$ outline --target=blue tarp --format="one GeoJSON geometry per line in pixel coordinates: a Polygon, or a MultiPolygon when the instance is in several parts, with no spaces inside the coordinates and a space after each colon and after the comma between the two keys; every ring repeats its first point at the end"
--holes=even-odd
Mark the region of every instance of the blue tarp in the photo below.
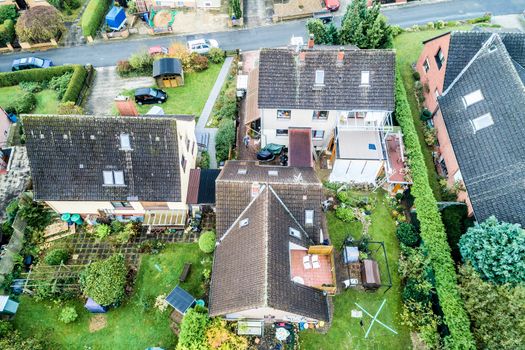
{"type": "Polygon", "coordinates": [[[170,293],[166,298],[167,303],[173,307],[182,314],[185,314],[186,311],[195,304],[195,298],[183,289],[177,285],[170,293]]]}
{"type": "Polygon", "coordinates": [[[106,313],[107,309],[103,306],[95,302],[93,299],[89,298],[88,298],[84,306],[89,312],[94,313],[106,313]]]}
{"type": "Polygon", "coordinates": [[[106,22],[109,28],[113,30],[120,30],[123,26],[126,20],[126,15],[124,9],[121,7],[117,7],[113,6],[106,16],[106,22]]]}

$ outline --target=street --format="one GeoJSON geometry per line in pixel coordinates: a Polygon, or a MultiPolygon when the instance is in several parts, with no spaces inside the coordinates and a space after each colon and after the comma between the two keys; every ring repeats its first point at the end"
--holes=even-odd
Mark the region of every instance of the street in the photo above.
{"type": "MultiPolygon", "coordinates": [[[[98,67],[115,65],[118,60],[126,59],[133,53],[140,49],[156,45],[168,46],[174,40],[183,42],[196,38],[204,37],[216,39],[223,49],[232,49],[251,50],[263,47],[271,47],[287,45],[292,35],[306,37],[305,25],[306,19],[260,27],[197,35],[169,36],[112,42],[100,42],[96,44],[54,49],[46,52],[37,52],[38,56],[50,59],[57,65],[68,64],[92,64],[98,67]]],[[[525,0],[450,0],[426,3],[415,3],[403,6],[391,7],[386,8],[382,11],[392,24],[408,27],[414,24],[424,24],[432,21],[441,20],[447,21],[471,18],[480,16],[487,12],[497,15],[520,13],[525,9],[525,0]]],[[[18,53],[0,55],[0,71],[9,71],[13,59],[30,56],[30,52],[18,53]]],[[[341,9],[336,18],[336,24],[340,22],[345,10],[341,9]]]]}

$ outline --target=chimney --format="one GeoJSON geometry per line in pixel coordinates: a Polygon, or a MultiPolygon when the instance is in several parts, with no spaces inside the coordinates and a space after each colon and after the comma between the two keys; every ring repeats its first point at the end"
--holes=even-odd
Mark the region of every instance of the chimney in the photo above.
{"type": "Polygon", "coordinates": [[[345,54],[342,47],[338,50],[337,57],[336,65],[338,66],[342,66],[345,54]]]}
{"type": "Polygon", "coordinates": [[[314,47],[314,36],[315,35],[311,34],[310,33],[308,43],[308,47],[309,49],[313,49],[314,47]]]}
{"type": "Polygon", "coordinates": [[[138,116],[139,114],[135,105],[135,104],[129,97],[125,96],[117,96],[114,101],[118,111],[121,116],[138,116]]]}
{"type": "Polygon", "coordinates": [[[303,51],[301,51],[298,56],[299,58],[299,64],[304,64],[305,62],[305,52],[303,51]]]}

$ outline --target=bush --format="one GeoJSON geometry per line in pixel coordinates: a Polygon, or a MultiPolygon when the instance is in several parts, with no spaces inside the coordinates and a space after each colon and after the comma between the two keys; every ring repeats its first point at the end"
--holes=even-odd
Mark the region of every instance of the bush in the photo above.
{"type": "Polygon", "coordinates": [[[242,13],[240,4],[240,0],[230,0],[230,6],[231,16],[233,16],[237,19],[241,19],[242,17],[242,13]]]}
{"type": "Polygon", "coordinates": [[[95,37],[96,34],[103,21],[108,9],[111,2],[107,0],[90,0],[82,16],[80,21],[83,35],[86,37],[88,36],[95,37]]]}
{"type": "Polygon", "coordinates": [[[72,77],[73,73],[72,72],[68,72],[60,76],[56,76],[51,79],[48,85],[49,88],[56,91],[59,99],[62,99],[68,87],[68,85],[72,77]]]}
{"type": "Polygon", "coordinates": [[[525,283],[525,232],[519,224],[512,224],[504,222],[500,222],[493,216],[471,228],[461,237],[459,243],[460,251],[464,260],[470,262],[475,270],[479,273],[482,279],[487,280],[495,284],[521,284],[525,283]]]}
{"type": "Polygon", "coordinates": [[[95,235],[101,240],[109,236],[111,232],[111,228],[109,225],[103,224],[99,224],[98,226],[97,224],[95,231],[95,235]]]}
{"type": "Polygon", "coordinates": [[[393,26],[390,26],[391,32],[393,37],[395,37],[403,33],[405,30],[399,26],[395,25],[391,25],[393,26]]]}
{"type": "Polygon", "coordinates": [[[17,329],[9,334],[9,336],[0,339],[0,349],[5,350],[41,350],[48,349],[52,348],[46,342],[39,338],[34,337],[23,337],[17,329]]]}
{"type": "Polygon", "coordinates": [[[5,109],[8,113],[17,113],[15,114],[30,113],[36,106],[37,102],[35,94],[28,92],[24,92],[21,94],[16,96],[14,99],[5,109]]]}
{"type": "Polygon", "coordinates": [[[15,5],[3,5],[1,6],[0,7],[0,24],[2,24],[7,20],[14,22],[18,16],[17,10],[15,5]]]}
{"type": "Polygon", "coordinates": [[[483,23],[490,22],[491,18],[491,14],[489,13],[485,13],[484,15],[479,17],[467,20],[467,23],[472,24],[483,23]]]}
{"type": "Polygon", "coordinates": [[[206,151],[202,151],[201,156],[200,154],[199,167],[202,169],[209,169],[210,165],[210,156],[208,152],[206,151]]]}
{"type": "MultiPolygon", "coordinates": [[[[13,41],[15,37],[15,26],[13,20],[8,19],[2,24],[0,24],[0,46],[4,46],[13,41]]],[[[1,8],[6,6],[0,6],[0,8],[1,8]]]]}
{"type": "Polygon", "coordinates": [[[191,69],[196,72],[205,71],[208,67],[208,59],[207,57],[194,52],[190,55],[190,59],[191,69]]]}
{"type": "Polygon", "coordinates": [[[415,279],[408,279],[406,282],[402,293],[402,297],[404,301],[412,300],[421,303],[428,303],[430,300],[430,296],[427,290],[421,288],[419,282],[415,279]]]}
{"type": "Polygon", "coordinates": [[[419,235],[412,224],[403,222],[398,225],[396,231],[396,235],[399,241],[404,244],[410,247],[414,247],[417,246],[420,240],[420,236],[419,235]]]}
{"type": "Polygon", "coordinates": [[[27,92],[33,93],[37,93],[43,90],[43,86],[44,84],[37,82],[27,81],[29,82],[21,82],[19,85],[19,87],[23,90],[27,92]]]}
{"type": "Polygon", "coordinates": [[[147,51],[143,50],[138,52],[131,55],[129,59],[129,63],[132,70],[138,73],[151,74],[153,69],[153,63],[154,59],[147,51]]]}
{"type": "Polygon", "coordinates": [[[203,350],[207,349],[206,331],[210,320],[207,316],[204,309],[203,311],[200,307],[198,307],[191,309],[185,314],[180,326],[180,330],[179,337],[176,349],[179,350],[186,350],[190,349],[199,350],[203,350]]]}
{"type": "Polygon", "coordinates": [[[209,52],[208,53],[208,57],[211,62],[217,64],[223,63],[225,59],[225,53],[222,49],[218,48],[211,48],[209,52]]]}
{"type": "Polygon", "coordinates": [[[83,88],[87,77],[88,73],[85,67],[79,65],[75,65],[74,68],[73,73],[70,79],[66,90],[62,98],[62,102],[74,102],[76,103],[83,88]]]}
{"type": "Polygon", "coordinates": [[[124,287],[126,283],[127,270],[125,265],[124,256],[117,254],[106,259],[90,264],[81,276],[81,284],[84,295],[92,298],[97,303],[104,306],[107,306],[118,303],[122,300],[125,294],[124,287]]]}
{"type": "Polygon", "coordinates": [[[436,21],[434,24],[435,29],[441,29],[445,27],[445,22],[442,20],[438,20],[440,21],[436,21]]]}
{"type": "Polygon", "coordinates": [[[424,108],[421,113],[420,118],[422,121],[426,121],[432,118],[432,112],[425,108],[424,108]]]}
{"type": "Polygon", "coordinates": [[[218,318],[213,319],[206,332],[206,336],[208,345],[211,349],[219,349],[226,350],[231,349],[240,350],[244,350],[248,348],[248,342],[247,338],[242,336],[238,336],[232,328],[234,327],[225,321],[218,318]]]}
{"type": "Polygon", "coordinates": [[[415,71],[412,74],[413,78],[415,81],[419,81],[420,80],[420,76],[419,72],[415,71]]]}
{"type": "Polygon", "coordinates": [[[62,263],[66,263],[69,258],[69,252],[65,249],[64,249],[57,248],[52,250],[47,253],[44,259],[45,263],[49,265],[59,265],[62,263]]]}
{"type": "Polygon", "coordinates": [[[216,135],[216,157],[218,162],[224,161],[228,159],[230,150],[235,145],[236,131],[235,122],[231,120],[222,120],[219,125],[219,129],[216,135]]]}
{"type": "Polygon", "coordinates": [[[117,62],[117,66],[116,69],[118,74],[122,76],[126,76],[128,74],[132,71],[132,68],[128,60],[121,60],[117,62]]]}
{"type": "Polygon", "coordinates": [[[412,172],[413,182],[411,193],[415,198],[415,206],[417,210],[417,216],[420,223],[421,235],[435,275],[435,285],[440,305],[444,315],[445,323],[450,333],[445,339],[446,344],[451,348],[474,349],[475,345],[470,328],[470,322],[465,310],[463,302],[458,292],[457,281],[454,265],[435,198],[430,187],[424,159],[403,83],[400,73],[396,70],[396,99],[395,116],[403,131],[405,147],[407,151],[412,172]]]}
{"type": "Polygon", "coordinates": [[[337,208],[335,213],[336,217],[346,223],[351,222],[355,220],[355,215],[352,208],[339,206],[341,207],[337,208]]]}
{"type": "Polygon", "coordinates": [[[64,322],[62,323],[68,324],[74,322],[78,317],[78,315],[75,308],[73,307],[64,307],[61,312],[59,316],[59,321],[64,322]]]}
{"type": "Polygon", "coordinates": [[[169,56],[172,57],[177,58],[180,60],[183,67],[184,73],[188,72],[188,73],[193,71],[191,65],[191,54],[188,50],[184,44],[177,42],[173,42],[169,49],[169,56]]]}
{"type": "Polygon", "coordinates": [[[12,323],[6,320],[0,320],[0,339],[1,339],[7,336],[12,332],[14,328],[12,323]]]}
{"type": "Polygon", "coordinates": [[[198,241],[199,247],[204,253],[211,253],[214,251],[216,242],[216,236],[214,232],[212,231],[207,231],[203,233],[202,233],[198,241]]]}
{"type": "Polygon", "coordinates": [[[84,112],[82,107],[77,105],[74,102],[70,101],[68,102],[60,103],[58,106],[57,114],[62,115],[82,115],[84,112]]]}
{"type": "Polygon", "coordinates": [[[51,6],[36,6],[24,11],[16,23],[16,32],[20,41],[24,42],[37,43],[47,42],[53,39],[57,39],[65,30],[63,19],[57,9],[51,6]]]}

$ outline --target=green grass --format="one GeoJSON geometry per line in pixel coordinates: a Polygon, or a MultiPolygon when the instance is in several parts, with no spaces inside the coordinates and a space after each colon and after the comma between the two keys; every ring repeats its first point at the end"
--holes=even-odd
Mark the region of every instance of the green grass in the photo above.
{"type": "MultiPolygon", "coordinates": [[[[46,89],[42,91],[35,94],[37,101],[37,107],[31,112],[37,114],[56,114],[59,102],[57,94],[54,90],[46,89]]],[[[23,92],[17,84],[16,86],[2,87],[0,89],[0,106],[4,108],[8,105],[18,96],[23,93],[23,92]]]]}
{"type": "MultiPolygon", "coordinates": [[[[377,194],[378,203],[372,214],[372,224],[369,230],[372,240],[384,242],[387,254],[393,286],[389,291],[384,294],[384,287],[373,293],[350,289],[345,291],[333,298],[334,306],[334,313],[332,325],[327,334],[320,334],[311,330],[300,333],[300,337],[303,348],[307,350],[358,349],[394,349],[399,350],[412,348],[408,327],[401,325],[400,315],[402,308],[400,280],[397,271],[397,263],[399,255],[399,248],[395,233],[395,221],[391,218],[388,206],[384,202],[384,194],[382,192],[377,194]],[[359,319],[351,317],[351,309],[359,310],[355,303],[359,304],[372,314],[376,313],[385,298],[386,303],[381,312],[378,319],[398,332],[397,336],[377,323],[374,324],[368,338],[365,339],[365,333],[371,322],[371,317],[363,315],[364,328],[360,328],[359,319]]],[[[329,234],[335,247],[339,248],[342,241],[348,232],[355,238],[360,238],[361,232],[360,225],[343,223],[335,217],[334,212],[329,212],[328,217],[329,234]]],[[[375,256],[380,264],[382,280],[385,281],[385,263],[378,253],[375,256]]]]}
{"type": "MultiPolygon", "coordinates": [[[[161,88],[168,93],[168,100],[163,104],[155,104],[161,106],[166,114],[188,114],[195,115],[196,119],[200,116],[208,97],[220,71],[222,64],[210,64],[209,68],[203,72],[184,73],[184,86],[173,88],[161,88]]],[[[138,111],[142,114],[146,113],[153,105],[138,105],[138,111]]],[[[123,95],[133,96],[134,90],[123,91],[123,95]]]]}
{"type": "Polygon", "coordinates": [[[168,349],[175,348],[176,338],[169,326],[169,315],[172,310],[170,306],[164,314],[159,313],[153,306],[156,297],[160,294],[167,294],[177,285],[179,276],[185,262],[192,262],[192,269],[186,282],[180,285],[185,288],[196,297],[201,297],[203,293],[202,285],[202,266],[200,262],[205,256],[199,249],[197,244],[181,244],[168,245],[159,255],[151,255],[143,256],[133,294],[122,306],[111,310],[106,314],[107,326],[99,331],[93,333],[89,333],[89,321],[92,315],[85,310],[82,302],[78,301],[56,304],[52,302],[37,302],[26,296],[22,297],[19,309],[15,319],[15,327],[21,331],[23,335],[41,334],[54,343],[60,349],[82,349],[90,345],[92,350],[105,349],[144,349],[151,346],[158,346],[168,349]],[[57,320],[62,306],[75,306],[79,316],[78,320],[71,324],[65,325],[57,320]],[[158,271],[154,264],[159,264],[162,271],[158,271]]]}
{"type": "Polygon", "coordinates": [[[452,30],[468,30],[472,27],[469,25],[465,26],[461,26],[436,30],[427,30],[415,32],[407,32],[397,36],[394,40],[394,46],[396,50],[396,58],[397,66],[400,71],[407,92],[407,96],[423,153],[428,174],[430,185],[437,200],[441,200],[441,190],[432,156],[431,149],[426,144],[423,133],[424,122],[421,121],[419,117],[421,111],[414,93],[414,80],[412,76],[413,71],[412,66],[418,59],[423,47],[423,41],[452,30]]]}

